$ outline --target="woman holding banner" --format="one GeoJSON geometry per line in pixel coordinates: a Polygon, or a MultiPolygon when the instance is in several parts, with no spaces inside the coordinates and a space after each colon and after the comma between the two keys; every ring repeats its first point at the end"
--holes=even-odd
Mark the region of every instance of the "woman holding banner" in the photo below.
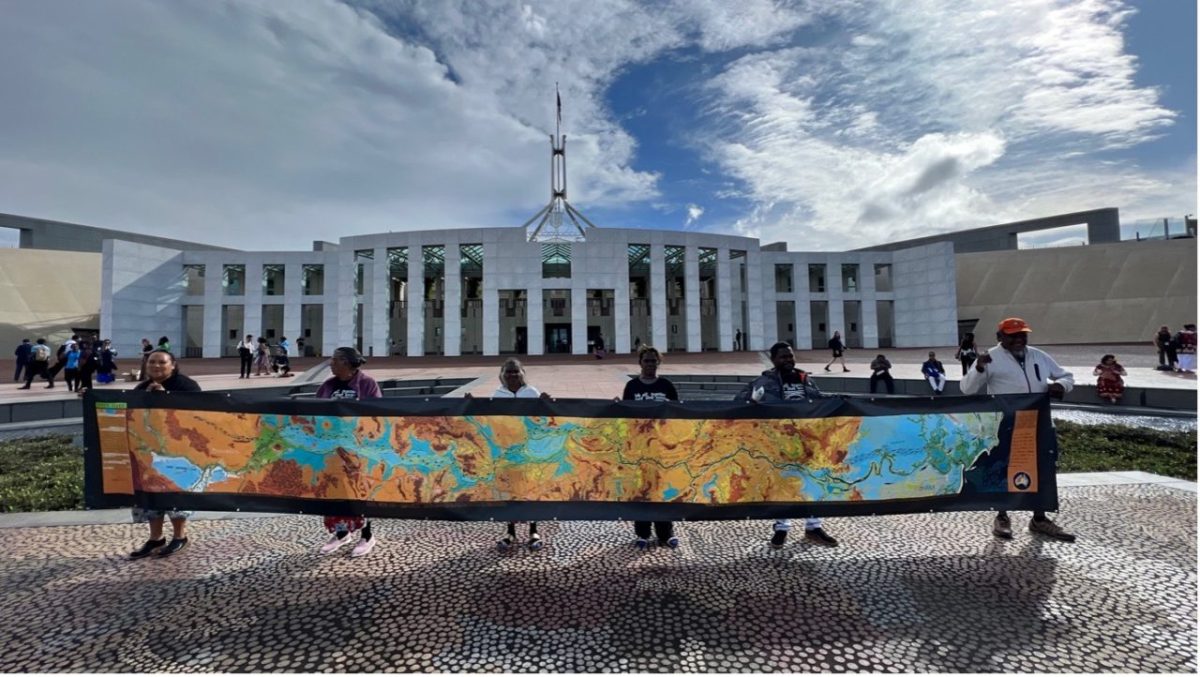
{"type": "MultiPolygon", "coordinates": [[[[359,400],[381,398],[382,392],[377,382],[360,370],[366,359],[354,347],[338,347],[334,352],[330,362],[331,377],[325,381],[316,393],[316,398],[359,400]]],[[[370,521],[361,516],[325,516],[324,525],[331,538],[318,550],[322,554],[330,554],[349,543],[353,532],[361,529],[361,536],[351,553],[351,557],[361,557],[370,553],[377,543],[373,535],[370,521]]]]}
{"type": "MultiPolygon", "coordinates": [[[[504,362],[500,370],[499,378],[501,385],[493,394],[493,398],[539,398],[550,399],[549,394],[540,392],[526,383],[524,368],[520,361],[514,358],[510,358],[504,362]]],[[[506,534],[498,543],[498,547],[501,551],[505,551],[514,545],[517,539],[516,522],[508,522],[506,530],[506,534]]],[[[530,522],[527,545],[530,550],[539,550],[543,545],[537,530],[537,522],[530,522]]]]}
{"type": "MultiPolygon", "coordinates": [[[[677,390],[669,380],[658,376],[657,371],[661,362],[661,356],[655,347],[643,344],[637,351],[640,374],[626,383],[621,399],[628,401],[651,401],[656,402],[679,401],[677,390]]],[[[650,546],[651,526],[660,544],[673,549],[678,547],[680,541],[673,533],[673,521],[634,521],[637,549],[644,550],[650,546]]]]}
{"type": "MultiPolygon", "coordinates": [[[[142,546],[130,554],[130,559],[141,559],[155,554],[159,557],[171,556],[188,545],[186,533],[186,521],[192,511],[171,510],[167,511],[145,509],[136,507],[132,509],[134,523],[148,523],[150,531],[149,538],[142,546]],[[168,543],[163,534],[164,521],[169,516],[173,531],[173,538],[168,543]]],[[[167,350],[154,350],[147,355],[143,381],[136,386],[135,390],[164,393],[179,392],[200,392],[201,388],[194,380],[178,372],[176,357],[167,350]]]]}

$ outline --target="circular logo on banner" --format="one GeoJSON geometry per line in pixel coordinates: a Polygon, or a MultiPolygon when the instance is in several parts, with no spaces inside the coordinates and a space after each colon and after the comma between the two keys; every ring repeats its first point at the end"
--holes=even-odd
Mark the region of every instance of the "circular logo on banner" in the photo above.
{"type": "Polygon", "coordinates": [[[1013,478],[1013,483],[1016,488],[1022,490],[1028,489],[1031,485],[1031,478],[1026,472],[1018,472],[1013,478]]]}

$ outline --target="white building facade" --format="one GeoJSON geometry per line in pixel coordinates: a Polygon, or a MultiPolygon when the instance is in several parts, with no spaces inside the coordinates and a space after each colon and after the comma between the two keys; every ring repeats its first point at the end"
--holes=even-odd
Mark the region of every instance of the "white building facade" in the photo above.
{"type": "Polygon", "coordinates": [[[101,334],[112,338],[122,354],[136,354],[142,338],[167,337],[180,355],[191,357],[233,356],[239,339],[248,334],[276,343],[287,336],[294,350],[301,338],[307,355],[327,355],[340,345],[356,346],[366,355],[586,354],[602,342],[607,350],[625,354],[646,343],[671,352],[762,350],[782,339],[801,349],[822,348],[836,329],[851,348],[947,346],[957,343],[954,247],[946,241],[897,251],[788,252],[781,244],[762,246],[753,238],[691,232],[595,228],[577,242],[530,242],[522,227],[386,233],[348,237],[315,251],[259,252],[181,250],[120,240],[104,240],[101,288],[101,334]]]}

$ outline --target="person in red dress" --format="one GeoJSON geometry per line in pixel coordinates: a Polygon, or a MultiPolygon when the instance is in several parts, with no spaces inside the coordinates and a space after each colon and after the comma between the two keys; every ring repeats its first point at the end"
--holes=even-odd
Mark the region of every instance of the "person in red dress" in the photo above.
{"type": "Polygon", "coordinates": [[[1123,396],[1124,384],[1123,378],[1126,374],[1125,370],[1116,360],[1115,355],[1107,354],[1102,357],[1101,361],[1095,368],[1093,373],[1098,377],[1097,384],[1097,393],[1100,397],[1108,400],[1114,404],[1123,396]]]}

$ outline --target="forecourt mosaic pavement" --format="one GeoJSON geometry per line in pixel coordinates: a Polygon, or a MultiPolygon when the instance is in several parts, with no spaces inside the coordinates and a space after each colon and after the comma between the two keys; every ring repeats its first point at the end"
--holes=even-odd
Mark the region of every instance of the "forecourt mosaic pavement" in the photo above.
{"type": "Polygon", "coordinates": [[[954,513],[826,520],[826,528],[843,542],[839,549],[818,548],[796,538],[779,552],[767,547],[768,522],[681,523],[682,548],[635,551],[630,525],[611,521],[543,524],[544,550],[496,553],[500,524],[378,520],[379,547],[365,559],[315,554],[325,535],[316,516],[194,521],[191,546],[171,559],[128,562],[122,554],[144,539],[144,528],[127,525],[4,529],[0,568],[0,671],[670,671],[919,672],[1196,671],[1196,494],[1144,484],[1061,488],[1062,522],[1081,535],[1076,545],[1043,541],[1022,530],[1010,544],[992,540],[988,513],[954,513]]]}

